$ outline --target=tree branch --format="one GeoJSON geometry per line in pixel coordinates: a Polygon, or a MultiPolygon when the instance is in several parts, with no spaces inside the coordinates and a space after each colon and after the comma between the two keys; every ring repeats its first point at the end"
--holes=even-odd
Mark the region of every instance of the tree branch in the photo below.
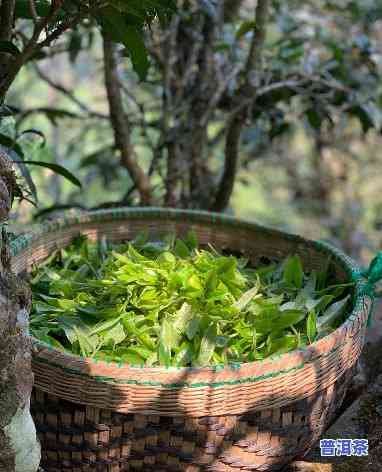
{"type": "MultiPolygon", "coordinates": [[[[15,6],[15,0],[2,0],[0,8],[0,41],[10,41],[12,36],[15,6]]],[[[0,83],[6,77],[6,73],[8,69],[10,61],[14,59],[12,56],[6,53],[0,53],[0,83]]],[[[0,105],[4,99],[4,95],[0,94],[0,105]]]]}
{"type": "MultiPolygon", "coordinates": [[[[249,105],[245,105],[235,113],[232,118],[228,127],[226,138],[224,169],[212,207],[213,211],[223,211],[228,205],[233,191],[238,164],[240,141],[242,129],[245,122],[249,105]]],[[[255,96],[256,89],[259,85],[262,68],[262,54],[266,36],[266,32],[270,0],[258,0],[255,12],[255,25],[249,52],[245,67],[245,80],[243,85],[239,89],[237,93],[239,100],[245,101],[255,96]]]]}
{"type": "Polygon", "coordinates": [[[86,15],[86,12],[79,11],[77,15],[59,24],[55,30],[45,38],[42,42],[38,43],[38,48],[40,49],[45,47],[49,47],[53,41],[59,38],[64,32],[78,24],[86,15]]]}
{"type": "Polygon", "coordinates": [[[266,37],[266,30],[268,19],[270,0],[258,0],[257,3],[255,17],[255,24],[250,49],[245,67],[246,77],[246,81],[244,85],[245,89],[244,92],[252,93],[259,84],[262,67],[262,57],[263,49],[266,37]],[[255,73],[255,77],[251,76],[255,73]]]}
{"type": "Polygon", "coordinates": [[[227,22],[232,22],[238,14],[239,10],[243,3],[243,0],[224,0],[224,21],[227,22]]]}
{"type": "Polygon", "coordinates": [[[152,200],[150,180],[138,163],[130,138],[131,132],[129,119],[123,108],[122,90],[118,74],[118,70],[114,43],[109,39],[104,36],[103,42],[105,73],[105,83],[110,112],[110,118],[114,133],[116,147],[117,147],[121,154],[121,163],[128,171],[140,195],[142,205],[150,205],[152,200]]]}
{"type": "Polygon", "coordinates": [[[35,3],[35,0],[29,0],[29,9],[31,13],[32,17],[33,20],[35,24],[36,24],[38,20],[38,16],[35,3]]]}
{"type": "Polygon", "coordinates": [[[223,174],[220,181],[213,206],[210,210],[219,212],[225,210],[229,203],[233,190],[236,176],[238,161],[239,147],[242,128],[244,118],[242,114],[236,114],[229,125],[226,136],[225,153],[225,160],[223,174]]]}
{"type": "Polygon", "coordinates": [[[49,25],[54,23],[57,18],[58,13],[61,7],[61,1],[53,1],[51,7],[50,13],[45,17],[35,22],[32,36],[27,42],[22,52],[15,57],[12,62],[10,62],[5,75],[0,80],[0,102],[2,101],[23,65],[38,51],[42,48],[50,45],[52,41],[62,34],[67,29],[74,26],[82,18],[85,13],[81,11],[73,17],[59,24],[55,31],[46,37],[46,39],[40,43],[38,43],[41,34],[49,25]]]}
{"type": "Polygon", "coordinates": [[[109,119],[108,115],[92,110],[75,96],[74,93],[69,90],[62,85],[57,83],[48,76],[34,63],[34,67],[39,77],[51,87],[59,92],[65,96],[71,101],[75,104],[83,111],[91,117],[102,119],[109,119]]]}

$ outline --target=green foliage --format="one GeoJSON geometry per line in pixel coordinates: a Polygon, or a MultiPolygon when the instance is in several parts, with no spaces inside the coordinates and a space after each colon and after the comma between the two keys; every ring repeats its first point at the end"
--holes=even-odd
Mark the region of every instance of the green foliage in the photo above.
{"type": "MultiPolygon", "coordinates": [[[[174,0],[112,0],[99,6],[95,5],[90,7],[85,15],[92,22],[96,21],[104,33],[108,34],[114,41],[125,46],[130,56],[135,70],[142,80],[145,76],[149,66],[148,56],[144,42],[144,27],[151,24],[157,17],[162,25],[167,24],[169,18],[176,10],[176,4],[174,0]]],[[[48,31],[52,31],[61,23],[67,20],[69,16],[75,16],[78,12],[78,5],[69,0],[65,0],[53,19],[47,26],[48,31]]],[[[29,0],[16,0],[15,9],[15,20],[30,21],[34,20],[29,0]]],[[[74,29],[69,42],[70,61],[74,62],[82,46],[82,38],[80,33],[74,29]]],[[[48,17],[52,13],[51,3],[45,0],[35,0],[35,8],[38,18],[48,17]]],[[[12,42],[0,41],[0,52],[5,52],[16,55],[20,52],[17,46],[12,42]]],[[[43,59],[46,54],[42,51],[36,51],[43,59]]],[[[87,6],[83,4],[82,11],[86,12],[87,6]]]]}
{"type": "Polygon", "coordinates": [[[23,141],[23,137],[30,135],[36,137],[41,141],[38,145],[39,148],[44,148],[46,144],[45,136],[41,131],[33,129],[26,129],[19,133],[14,129],[13,120],[11,120],[11,125],[7,127],[3,125],[0,129],[0,148],[3,148],[19,168],[22,176],[26,183],[30,194],[31,194],[37,203],[37,189],[29,170],[29,166],[36,166],[46,168],[63,177],[74,185],[81,188],[81,182],[67,169],[59,164],[25,159],[25,155],[30,153],[31,149],[25,145],[25,141],[23,141]]]}
{"type": "Polygon", "coordinates": [[[35,337],[56,347],[79,355],[143,365],[202,366],[231,362],[254,361],[278,353],[283,353],[313,342],[331,331],[340,324],[349,305],[351,284],[334,284],[328,271],[305,274],[299,256],[291,256],[280,264],[256,268],[249,267],[247,260],[219,254],[216,250],[199,248],[195,235],[191,232],[183,241],[172,236],[158,242],[152,242],[143,234],[130,243],[115,245],[101,239],[96,245],[80,235],[68,248],[54,252],[42,267],[35,270],[32,283],[34,301],[30,324],[31,332],[35,337]]]}
{"type": "Polygon", "coordinates": [[[97,21],[100,25],[103,32],[116,42],[124,45],[127,53],[130,56],[134,69],[142,80],[145,79],[150,64],[144,40],[144,27],[151,24],[154,19],[158,18],[161,24],[166,24],[172,13],[176,12],[176,5],[174,0],[152,0],[134,1],[113,0],[108,5],[98,9],[95,16],[97,21]]]}
{"type": "Polygon", "coordinates": [[[64,177],[73,184],[81,188],[82,186],[81,182],[70,172],[62,166],[57,164],[45,162],[35,161],[24,161],[26,160],[22,161],[23,164],[40,166],[41,167],[47,168],[51,170],[55,173],[64,177]]]}

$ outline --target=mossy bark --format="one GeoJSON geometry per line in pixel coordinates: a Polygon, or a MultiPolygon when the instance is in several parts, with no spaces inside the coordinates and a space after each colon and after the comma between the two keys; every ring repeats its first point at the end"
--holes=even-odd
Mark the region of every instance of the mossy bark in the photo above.
{"type": "MultiPolygon", "coordinates": [[[[31,368],[31,343],[28,333],[28,314],[31,299],[29,287],[23,280],[12,273],[10,265],[9,246],[6,232],[3,227],[0,239],[0,472],[37,472],[40,460],[40,448],[36,435],[34,424],[29,411],[31,390],[33,385],[33,376],[31,368]]],[[[16,182],[6,155],[0,154],[0,224],[5,221],[12,203],[16,182]]]]}

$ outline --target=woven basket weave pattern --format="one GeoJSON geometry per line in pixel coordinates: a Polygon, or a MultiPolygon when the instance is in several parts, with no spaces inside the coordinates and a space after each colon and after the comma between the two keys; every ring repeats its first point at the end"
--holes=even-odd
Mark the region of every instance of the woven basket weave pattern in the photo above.
{"type": "Polygon", "coordinates": [[[53,471],[113,471],[130,470],[153,471],[182,471],[193,472],[203,470],[219,472],[243,470],[271,471],[276,470],[308,449],[322,433],[327,422],[331,420],[336,409],[342,402],[351,374],[351,369],[345,377],[320,393],[285,407],[245,413],[241,415],[206,417],[197,418],[115,413],[109,410],[77,405],[63,401],[36,390],[32,402],[32,411],[43,447],[43,463],[46,470],[53,471]]]}
{"type": "MultiPolygon", "coordinates": [[[[324,430],[341,404],[363,345],[370,302],[368,297],[358,296],[352,313],[344,324],[332,334],[305,349],[253,363],[215,368],[187,369],[145,368],[99,362],[61,353],[36,341],[33,363],[35,386],[32,401],[32,410],[42,444],[43,454],[42,466],[49,472],[114,471],[134,470],[151,471],[229,471],[246,470],[269,471],[278,470],[294,458],[303,456],[324,430]]],[[[38,234],[20,241],[14,249],[14,269],[20,273],[43,260],[56,248],[65,247],[79,231],[94,239],[105,236],[114,241],[130,239],[145,228],[154,236],[159,237],[174,231],[182,235],[192,227],[202,244],[210,242],[219,247],[241,252],[255,264],[269,260],[279,260],[290,254],[300,254],[307,269],[320,269],[328,255],[332,255],[338,281],[348,281],[355,267],[350,259],[317,243],[312,243],[301,238],[215,215],[172,211],[147,210],[135,211],[100,212],[49,225],[38,234]]]]}

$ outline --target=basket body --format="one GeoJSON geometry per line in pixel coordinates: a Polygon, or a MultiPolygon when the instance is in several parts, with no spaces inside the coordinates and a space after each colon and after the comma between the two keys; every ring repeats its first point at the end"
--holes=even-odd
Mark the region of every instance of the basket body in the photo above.
{"type": "MultiPolygon", "coordinates": [[[[329,424],[341,404],[363,346],[371,300],[356,290],[353,310],[344,324],[333,333],[306,348],[263,361],[217,368],[144,368],[100,362],[64,354],[36,341],[33,362],[35,382],[31,408],[42,445],[42,466],[47,472],[118,471],[140,470],[145,471],[277,471],[294,459],[303,457],[329,424]]],[[[94,240],[103,236],[115,241],[129,240],[145,228],[156,239],[175,230],[180,236],[192,228],[202,244],[210,242],[219,248],[242,252],[254,264],[268,260],[279,260],[290,254],[299,254],[308,269],[320,269],[329,255],[339,281],[349,281],[356,267],[352,260],[325,245],[230,218],[206,213],[153,209],[121,210],[96,212],[51,223],[35,234],[13,242],[14,268],[18,273],[43,260],[56,248],[65,247],[80,231],[94,240]]]]}

